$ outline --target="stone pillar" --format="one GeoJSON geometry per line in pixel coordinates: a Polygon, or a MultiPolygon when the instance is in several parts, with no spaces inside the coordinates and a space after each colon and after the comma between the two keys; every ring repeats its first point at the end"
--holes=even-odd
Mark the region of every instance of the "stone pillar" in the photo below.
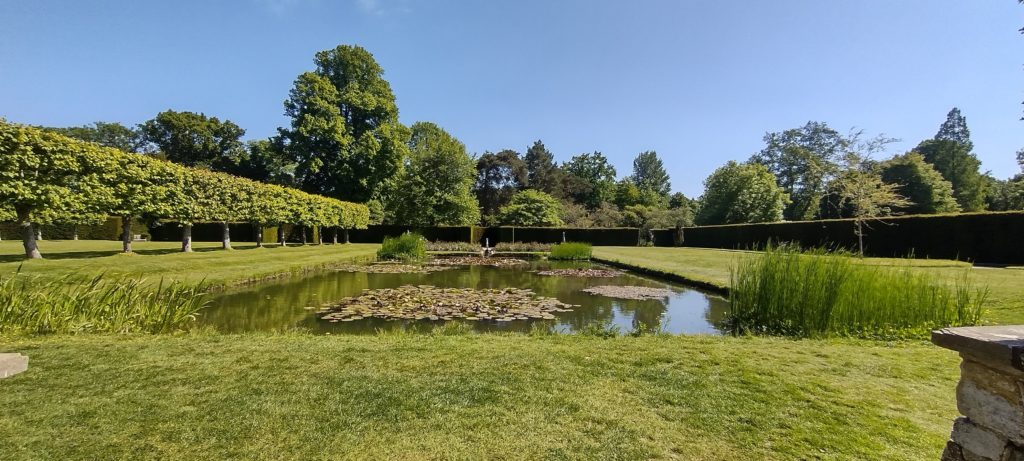
{"type": "Polygon", "coordinates": [[[970,327],[942,329],[932,333],[932,343],[959,352],[962,359],[960,380],[957,389],[957,407],[962,416],[955,421],[951,435],[942,456],[942,461],[1024,461],[1024,326],[995,326],[991,327],[970,327]]]}

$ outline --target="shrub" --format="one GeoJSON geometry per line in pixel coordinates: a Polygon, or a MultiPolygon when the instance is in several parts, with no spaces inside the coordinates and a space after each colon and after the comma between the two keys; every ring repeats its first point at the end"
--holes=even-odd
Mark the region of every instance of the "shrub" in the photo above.
{"type": "Polygon", "coordinates": [[[166,285],[162,283],[154,290],[146,287],[142,279],[107,281],[101,275],[86,281],[41,281],[37,278],[14,275],[0,280],[0,333],[29,334],[102,332],[109,333],[164,333],[183,329],[192,324],[201,309],[207,306],[206,294],[203,288],[174,283],[166,285]]]}
{"type": "Polygon", "coordinates": [[[495,251],[502,252],[549,252],[553,245],[548,243],[528,242],[510,242],[512,243],[503,242],[495,245],[495,251]]]}
{"type": "Polygon", "coordinates": [[[426,241],[421,235],[413,233],[406,233],[397,237],[386,237],[377,253],[378,259],[409,260],[421,260],[426,258],[426,241]]]}
{"type": "Polygon", "coordinates": [[[588,243],[570,242],[553,245],[550,250],[549,259],[558,260],[589,260],[592,255],[592,246],[588,243]]]}
{"type": "Polygon", "coordinates": [[[426,247],[427,251],[444,251],[467,252],[476,252],[480,251],[481,247],[479,244],[464,242],[452,242],[439,241],[435,242],[427,242],[426,247]]]}
{"type": "Polygon", "coordinates": [[[802,253],[791,247],[769,247],[760,256],[741,260],[732,271],[729,323],[734,332],[774,334],[815,337],[834,335],[847,335],[878,338],[917,336],[936,328],[978,324],[982,307],[987,295],[987,289],[973,291],[966,275],[951,287],[930,274],[912,270],[908,267],[869,265],[847,253],[830,253],[820,250],[802,253]]]}

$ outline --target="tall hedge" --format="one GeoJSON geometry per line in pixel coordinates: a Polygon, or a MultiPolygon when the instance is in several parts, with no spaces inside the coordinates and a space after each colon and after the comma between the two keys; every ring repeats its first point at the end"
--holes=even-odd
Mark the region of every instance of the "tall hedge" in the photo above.
{"type": "MultiPolygon", "coordinates": [[[[903,257],[911,255],[918,258],[953,259],[995,264],[1024,264],[1024,247],[1019,240],[1024,234],[1024,212],[1001,212],[891,217],[879,222],[872,222],[865,235],[865,255],[881,257],[903,257]]],[[[821,247],[855,250],[857,245],[853,219],[695,227],[683,229],[683,246],[693,247],[741,249],[761,247],[769,242],[793,242],[805,247],[821,247]]]]}

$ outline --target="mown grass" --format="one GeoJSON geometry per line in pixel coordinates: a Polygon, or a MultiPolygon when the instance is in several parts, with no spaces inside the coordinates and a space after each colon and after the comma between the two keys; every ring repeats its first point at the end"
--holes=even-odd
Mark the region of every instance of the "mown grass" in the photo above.
{"type": "Polygon", "coordinates": [[[31,359],[29,371],[0,382],[0,440],[5,460],[42,459],[634,459],[768,460],[817,459],[901,460],[938,459],[956,413],[954,393],[958,371],[956,354],[921,342],[884,343],[867,341],[653,336],[604,339],[584,336],[462,335],[309,336],[305,335],[190,335],[65,336],[0,341],[0,349],[28,354],[31,359]]]}
{"type": "Polygon", "coordinates": [[[565,242],[551,246],[549,254],[549,259],[556,260],[590,260],[593,250],[591,244],[578,242],[565,242]]]}
{"type": "MultiPolygon", "coordinates": [[[[969,271],[967,278],[974,287],[988,287],[989,291],[983,314],[983,324],[1024,324],[1024,268],[1003,268],[975,267],[968,263],[959,261],[919,259],[910,260],[886,258],[863,258],[855,264],[886,266],[898,266],[911,271],[932,274],[944,282],[953,285],[962,280],[965,271],[969,271]]],[[[594,254],[596,258],[654,270],[679,276],[691,280],[727,289],[729,284],[730,270],[740,261],[758,254],[754,252],[695,248],[594,247],[594,254]]]]}
{"type": "Polygon", "coordinates": [[[427,242],[421,235],[408,232],[396,237],[385,237],[377,253],[378,259],[387,260],[417,261],[425,259],[427,255],[427,242]]]}
{"type": "Polygon", "coordinates": [[[42,280],[37,276],[16,275],[0,275],[0,334],[94,333],[98,332],[119,333],[167,333],[187,328],[194,322],[198,313],[206,306],[208,299],[204,287],[185,285],[180,282],[160,283],[154,288],[146,286],[144,279],[108,280],[101,275],[85,281],[42,280]]]}
{"type": "Polygon", "coordinates": [[[228,285],[283,275],[295,274],[353,260],[372,259],[379,245],[359,244],[333,245],[316,245],[256,248],[254,244],[233,242],[234,251],[221,251],[219,242],[193,242],[195,253],[179,253],[180,242],[137,242],[133,244],[135,254],[127,255],[120,254],[121,243],[116,241],[67,241],[45,240],[39,243],[45,259],[24,261],[21,241],[0,240],[0,274],[12,274],[20,268],[23,274],[54,280],[88,280],[102,273],[108,279],[124,279],[144,278],[148,285],[154,286],[161,281],[194,284],[204,283],[211,286],[228,285]]]}
{"type": "Polygon", "coordinates": [[[791,247],[770,247],[758,255],[738,261],[730,280],[730,326],[735,332],[800,336],[847,335],[880,338],[896,338],[910,336],[926,337],[931,330],[944,327],[976,325],[980,321],[981,308],[987,295],[987,289],[974,289],[966,278],[968,269],[964,269],[963,280],[951,287],[932,274],[913,270],[908,267],[857,264],[858,258],[846,253],[829,253],[819,250],[803,252],[791,247]]]}

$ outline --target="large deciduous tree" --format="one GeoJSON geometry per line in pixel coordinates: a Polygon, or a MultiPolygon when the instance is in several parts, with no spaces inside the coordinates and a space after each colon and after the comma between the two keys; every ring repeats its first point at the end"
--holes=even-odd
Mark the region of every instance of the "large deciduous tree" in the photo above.
{"type": "Polygon", "coordinates": [[[418,226],[454,225],[459,226],[476,224],[481,217],[476,198],[471,191],[476,175],[476,164],[467,153],[465,145],[437,125],[427,122],[417,122],[410,127],[412,133],[409,144],[409,158],[397,181],[397,187],[390,207],[396,223],[418,226]]]}
{"type": "Polygon", "coordinates": [[[751,157],[751,161],[764,165],[776,178],[777,183],[791,199],[783,214],[786,220],[809,220],[815,218],[829,182],[838,170],[843,151],[848,141],[845,137],[822,122],[810,121],[802,127],[790,129],[780,132],[767,133],[764,137],[765,147],[759,152],[751,157]]]}
{"type": "Polygon", "coordinates": [[[566,172],[570,184],[568,188],[571,196],[574,201],[583,205],[592,210],[599,208],[602,203],[614,201],[616,193],[616,170],[602,153],[596,151],[591,154],[582,154],[575,156],[561,167],[566,172]]]}
{"type": "Polygon", "coordinates": [[[200,113],[167,110],[140,125],[143,140],[172,162],[190,167],[206,168],[215,171],[229,171],[246,154],[241,138],[246,131],[229,120],[223,120],[200,113]]]}
{"type": "Polygon", "coordinates": [[[527,187],[541,191],[560,198],[564,195],[564,174],[554,161],[554,156],[545,146],[542,141],[536,140],[532,146],[527,149],[524,159],[527,170],[527,187]]]}
{"type": "Polygon", "coordinates": [[[285,149],[297,163],[296,174],[301,187],[307,191],[358,202],[385,201],[394,185],[392,181],[400,169],[408,149],[409,130],[399,123],[397,106],[390,85],[383,77],[383,70],[370,53],[361,47],[344,45],[315,54],[316,71],[303,73],[297,78],[285,104],[285,114],[291,118],[290,127],[280,129],[280,138],[285,149]]]}
{"type": "Polygon", "coordinates": [[[498,221],[504,225],[539,227],[547,227],[564,225],[560,215],[562,210],[560,202],[550,195],[536,190],[528,189],[517,192],[513,195],[508,204],[502,207],[499,212],[498,221]]]}
{"type": "Polygon", "coordinates": [[[774,175],[764,165],[757,163],[739,163],[731,161],[711,174],[704,182],[705,190],[701,200],[701,205],[694,219],[697,224],[703,225],[774,222],[783,219],[783,211],[789,202],[788,194],[777,185],[774,175]]]}
{"type": "Polygon", "coordinates": [[[897,185],[895,192],[912,202],[907,206],[893,208],[897,212],[907,214],[927,214],[957,212],[960,208],[953,195],[952,185],[919,154],[914,152],[909,152],[881,163],[878,168],[882,181],[889,184],[897,185]]]}
{"type": "Polygon", "coordinates": [[[495,216],[499,209],[507,203],[516,192],[526,186],[528,179],[528,173],[525,163],[517,152],[507,149],[496,153],[488,152],[479,157],[476,164],[477,176],[474,188],[483,215],[490,217],[495,216]]]}

